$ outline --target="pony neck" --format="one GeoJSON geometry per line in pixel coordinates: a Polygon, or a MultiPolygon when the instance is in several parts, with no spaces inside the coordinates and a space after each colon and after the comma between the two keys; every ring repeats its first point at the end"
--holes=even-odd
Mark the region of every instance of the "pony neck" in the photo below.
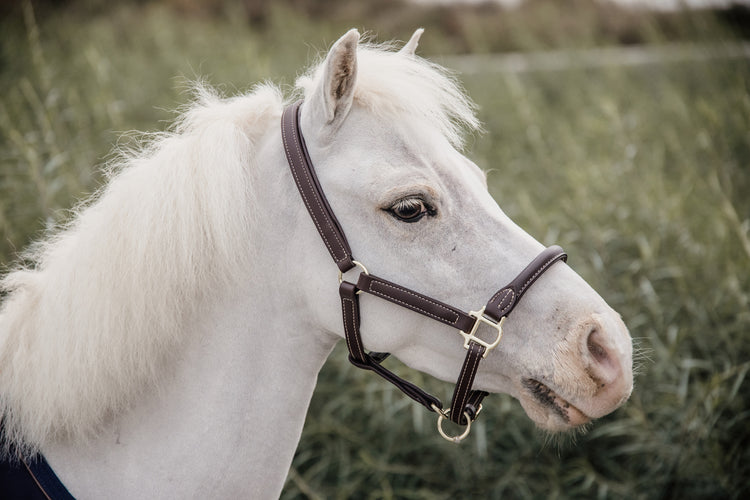
{"type": "MultiPolygon", "coordinates": [[[[42,450],[54,470],[73,495],[95,498],[198,497],[235,498],[278,498],[297,446],[318,373],[339,337],[323,332],[303,311],[290,311],[290,305],[299,300],[296,290],[284,290],[279,279],[289,272],[286,263],[301,251],[297,245],[289,245],[288,237],[277,232],[290,214],[286,209],[265,213],[259,227],[253,265],[236,276],[234,287],[228,288],[204,306],[186,331],[159,385],[142,393],[128,412],[115,416],[93,440],[85,444],[53,443],[42,450]]],[[[277,206],[284,203],[298,211],[299,199],[288,200],[292,181],[287,172],[279,167],[282,151],[276,145],[273,160],[257,164],[275,165],[275,172],[262,172],[265,189],[259,191],[259,206],[277,206]]],[[[271,137],[273,144],[280,144],[279,137],[271,137]]]]}
{"type": "Polygon", "coordinates": [[[311,329],[303,320],[285,315],[261,296],[266,290],[250,287],[227,296],[185,334],[185,341],[167,378],[156,388],[146,393],[131,410],[111,421],[96,439],[85,445],[57,443],[42,451],[71,493],[94,498],[194,497],[255,498],[277,497],[282,487],[298,441],[319,370],[334,345],[333,339],[323,341],[316,335],[291,335],[297,332],[309,333],[311,329]],[[258,319],[248,324],[248,318],[258,319]]]}

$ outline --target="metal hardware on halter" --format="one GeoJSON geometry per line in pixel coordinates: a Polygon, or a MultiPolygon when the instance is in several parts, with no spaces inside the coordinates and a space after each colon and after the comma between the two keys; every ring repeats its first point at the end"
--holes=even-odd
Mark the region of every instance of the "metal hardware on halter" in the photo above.
{"type": "MultiPolygon", "coordinates": [[[[463,412],[466,419],[465,429],[460,435],[454,436],[447,435],[443,429],[442,424],[445,419],[449,419],[450,410],[442,410],[433,405],[432,409],[438,414],[437,427],[439,434],[445,439],[451,442],[458,444],[470,434],[472,419],[468,412],[463,412]]],[[[475,420],[482,408],[481,404],[474,417],[475,420]]]]}
{"type": "Polygon", "coordinates": [[[503,335],[502,326],[507,316],[502,317],[498,323],[484,316],[484,312],[487,306],[483,306],[479,311],[470,311],[468,315],[476,319],[476,320],[470,332],[458,331],[464,338],[464,343],[463,347],[468,350],[469,348],[470,342],[474,342],[485,347],[486,349],[482,357],[486,358],[490,351],[498,345],[503,335]],[[495,340],[491,342],[486,342],[475,335],[480,325],[481,324],[485,324],[497,330],[497,336],[495,340]]]}
{"type": "MultiPolygon", "coordinates": [[[[369,275],[369,273],[365,266],[360,262],[355,260],[352,260],[352,262],[355,266],[360,268],[362,272],[366,275],[369,275]]],[[[344,273],[340,270],[339,269],[338,276],[338,282],[340,285],[343,281],[343,277],[344,273]]]]}

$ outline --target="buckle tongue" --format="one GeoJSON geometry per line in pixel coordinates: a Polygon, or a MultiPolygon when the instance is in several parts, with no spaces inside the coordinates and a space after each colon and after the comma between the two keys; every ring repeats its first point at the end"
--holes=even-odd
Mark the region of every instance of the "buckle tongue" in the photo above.
{"type": "Polygon", "coordinates": [[[468,350],[469,346],[472,341],[486,348],[482,358],[486,358],[490,351],[499,344],[502,337],[502,326],[506,318],[504,315],[498,323],[497,323],[483,315],[486,306],[484,306],[478,311],[470,311],[468,315],[476,319],[476,320],[470,332],[459,331],[464,338],[464,343],[463,347],[468,350]],[[485,324],[493,328],[497,331],[497,336],[494,341],[490,342],[485,341],[475,335],[480,325],[481,324],[485,324]]]}

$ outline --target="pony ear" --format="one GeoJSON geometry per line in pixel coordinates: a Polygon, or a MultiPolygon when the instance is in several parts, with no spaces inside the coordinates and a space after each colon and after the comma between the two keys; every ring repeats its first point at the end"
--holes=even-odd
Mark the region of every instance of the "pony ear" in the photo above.
{"type": "Polygon", "coordinates": [[[411,56],[415,55],[419,40],[424,30],[423,28],[420,28],[415,31],[410,39],[402,48],[399,52],[403,54],[411,56]]]}
{"type": "Polygon", "coordinates": [[[352,29],[340,38],[331,48],[323,64],[323,76],[308,103],[311,107],[315,119],[321,118],[325,126],[330,127],[334,130],[344,121],[352,105],[357,72],[357,48],[360,36],[356,29],[352,29]]]}

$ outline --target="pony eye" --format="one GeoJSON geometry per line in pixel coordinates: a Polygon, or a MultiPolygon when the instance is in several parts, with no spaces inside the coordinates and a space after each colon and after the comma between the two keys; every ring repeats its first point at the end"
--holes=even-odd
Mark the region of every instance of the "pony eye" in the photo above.
{"type": "Polygon", "coordinates": [[[404,222],[416,222],[423,218],[426,215],[434,215],[435,211],[424,202],[421,198],[412,197],[410,198],[405,198],[395,203],[388,211],[396,218],[404,222]]]}

